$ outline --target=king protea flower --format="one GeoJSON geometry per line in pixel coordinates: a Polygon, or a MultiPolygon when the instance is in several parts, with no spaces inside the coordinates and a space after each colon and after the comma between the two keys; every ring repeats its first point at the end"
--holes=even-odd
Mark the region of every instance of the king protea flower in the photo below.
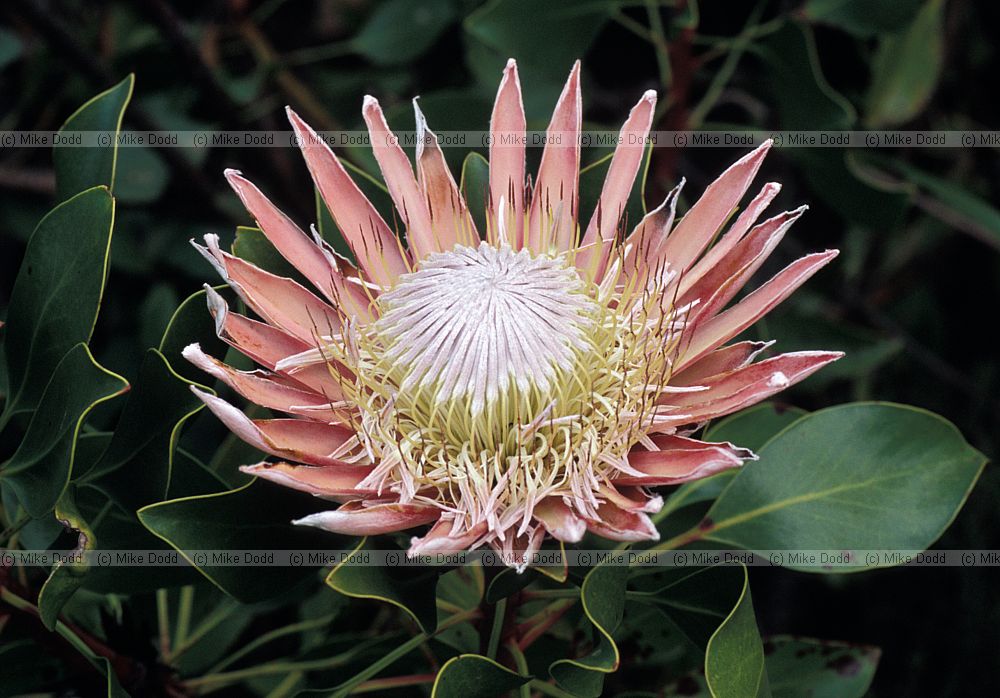
{"type": "Polygon", "coordinates": [[[416,172],[390,131],[376,99],[365,97],[363,111],[380,168],[405,231],[405,244],[361,192],[334,154],[292,110],[287,111],[313,179],[354,256],[358,267],[337,256],[319,234],[306,235],[236,170],[225,175],[270,241],[314,288],[264,271],[222,250],[213,234],[199,248],[259,320],[234,313],[211,288],[206,288],[219,337],[266,369],[241,372],[189,345],[185,357],[250,401],[289,417],[255,420],[216,396],[194,391],[229,428],[247,442],[281,460],[244,466],[243,471],[341,504],[294,522],[348,535],[373,535],[431,526],[411,542],[410,555],[492,546],[520,568],[547,535],[564,542],[578,542],[587,531],[622,542],[658,538],[650,517],[663,503],[649,488],[701,479],[756,457],[745,448],[691,438],[700,425],[765,399],[841,356],[835,352],[795,352],[753,362],[771,343],[731,340],[773,308],[837,254],[833,250],[802,257],[732,306],[728,306],[806,207],[754,224],[780,188],[767,183],[711,246],[741,201],[771,145],[767,142],[728,168],[678,222],[674,218],[680,185],[630,231],[621,230],[623,209],[640,166],[657,96],[647,91],[626,119],[597,207],[585,225],[578,212],[581,112],[579,63],[573,67],[548,128],[563,140],[546,146],[533,186],[525,179],[524,116],[517,67],[512,59],[505,68],[492,116],[485,231],[478,229],[417,104],[416,172]]]}

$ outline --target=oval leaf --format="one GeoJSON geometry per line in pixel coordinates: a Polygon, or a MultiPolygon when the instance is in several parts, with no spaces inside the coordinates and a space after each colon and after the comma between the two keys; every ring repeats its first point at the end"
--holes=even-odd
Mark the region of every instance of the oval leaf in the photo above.
{"type": "MultiPolygon", "coordinates": [[[[410,567],[383,567],[366,564],[364,560],[365,551],[376,547],[375,541],[365,538],[360,541],[347,559],[335,566],[326,579],[326,583],[335,590],[349,597],[375,600],[392,604],[407,613],[424,632],[431,633],[437,628],[436,594],[438,577],[438,571],[433,568],[421,570],[410,567]]],[[[406,553],[400,550],[397,560],[404,561],[406,553]]]]}
{"type": "Polygon", "coordinates": [[[491,698],[514,690],[531,680],[531,676],[522,676],[483,656],[472,654],[464,654],[452,658],[446,662],[437,675],[432,690],[432,698],[491,698]]]}
{"type": "Polygon", "coordinates": [[[933,93],[940,75],[944,58],[944,0],[927,0],[911,24],[900,34],[886,36],[882,39],[872,65],[873,75],[868,97],[867,124],[876,128],[905,123],[920,113],[933,93]]]}
{"type": "MultiPolygon", "coordinates": [[[[753,550],[923,550],[932,544],[948,526],[964,502],[985,463],[985,457],[966,443],[956,428],[941,417],[916,408],[885,403],[856,403],[823,410],[804,417],[771,440],[760,452],[760,461],[746,465],[714,504],[701,526],[705,538],[753,550]]],[[[832,571],[817,563],[788,561],[786,566],[812,572],[832,571]]]]}
{"type": "Polygon", "coordinates": [[[96,405],[123,393],[129,388],[127,381],[97,364],[86,345],[81,343],[72,348],[55,368],[26,431],[24,438],[13,456],[0,471],[0,479],[13,490],[24,508],[32,517],[39,517],[52,510],[70,482],[78,437],[85,418],[96,405]]]}
{"type": "Polygon", "coordinates": [[[118,146],[118,135],[120,131],[124,112],[131,98],[134,85],[134,76],[130,75],[118,84],[92,98],[69,117],[58,132],[68,140],[73,133],[98,131],[109,135],[110,140],[95,147],[74,145],[56,146],[52,152],[56,174],[58,200],[62,201],[86,189],[100,185],[111,189],[114,183],[118,146]]]}
{"type": "Polygon", "coordinates": [[[604,675],[616,671],[620,661],[619,651],[612,635],[621,623],[624,610],[626,585],[630,568],[620,565],[600,564],[592,569],[585,578],[580,591],[584,611],[589,621],[593,624],[597,638],[594,650],[583,658],[557,660],[550,665],[549,673],[561,687],[576,695],[595,698],[603,692],[604,675]]]}
{"type": "Polygon", "coordinates": [[[292,525],[291,520],[316,511],[315,499],[308,495],[254,480],[240,488],[222,493],[179,498],[146,506],[137,512],[140,521],[148,530],[180,552],[207,578],[222,590],[240,601],[251,602],[274,597],[286,592],[291,586],[315,574],[315,566],[296,567],[267,565],[250,567],[230,565],[227,560],[214,558],[206,552],[204,557],[196,555],[197,551],[247,551],[323,550],[337,547],[343,541],[329,533],[292,525]]]}
{"type": "Polygon", "coordinates": [[[57,365],[74,345],[89,340],[95,324],[107,274],[107,264],[114,217],[114,201],[106,187],[95,187],[79,194],[56,207],[42,219],[31,237],[11,294],[4,342],[10,398],[5,408],[4,417],[34,409],[46,384],[57,365]]]}
{"type": "Polygon", "coordinates": [[[712,696],[716,698],[752,698],[756,696],[770,696],[767,673],[765,669],[764,654],[754,614],[746,568],[741,566],[743,581],[742,590],[735,606],[710,639],[706,650],[705,663],[706,681],[712,696]]]}

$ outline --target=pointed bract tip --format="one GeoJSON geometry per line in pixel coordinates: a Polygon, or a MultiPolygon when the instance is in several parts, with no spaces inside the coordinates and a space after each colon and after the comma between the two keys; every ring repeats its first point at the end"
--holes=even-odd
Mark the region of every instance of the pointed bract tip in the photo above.
{"type": "Polygon", "coordinates": [[[655,104],[658,94],[656,90],[650,89],[643,93],[642,99],[655,104]]]}
{"type": "Polygon", "coordinates": [[[286,106],[286,115],[294,130],[297,131],[305,130],[312,131],[311,127],[299,116],[297,112],[293,110],[291,106],[286,106]]]}
{"type": "Polygon", "coordinates": [[[234,168],[226,168],[223,173],[226,178],[229,179],[236,177],[243,178],[241,171],[234,168]]]}
{"type": "Polygon", "coordinates": [[[374,96],[370,95],[365,95],[363,99],[363,110],[379,109],[379,102],[374,96]]]}
{"type": "Polygon", "coordinates": [[[290,520],[293,525],[300,525],[317,527],[322,528],[323,515],[324,511],[319,513],[311,514],[299,519],[290,520]]]}
{"type": "Polygon", "coordinates": [[[512,57],[507,60],[505,67],[505,71],[516,70],[517,64],[515,58],[512,57]]]}
{"type": "Polygon", "coordinates": [[[419,96],[413,98],[412,103],[418,128],[422,127],[426,129],[427,127],[427,123],[426,118],[420,107],[418,102],[419,96]]]}

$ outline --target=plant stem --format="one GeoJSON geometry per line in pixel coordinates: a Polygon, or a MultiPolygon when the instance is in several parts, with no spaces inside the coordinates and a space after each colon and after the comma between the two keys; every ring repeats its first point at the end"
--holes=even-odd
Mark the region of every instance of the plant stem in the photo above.
{"type": "Polygon", "coordinates": [[[487,657],[495,660],[499,646],[503,630],[504,620],[506,615],[507,599],[503,598],[495,606],[493,622],[487,648],[487,657]]]}
{"type": "Polygon", "coordinates": [[[416,674],[370,680],[363,683],[353,690],[351,694],[357,694],[425,684],[434,682],[438,674],[432,673],[426,674],[416,674]]]}
{"type": "Polygon", "coordinates": [[[227,601],[218,607],[210,614],[205,619],[185,640],[183,644],[178,644],[171,655],[170,659],[175,660],[182,655],[201,640],[207,634],[216,627],[230,614],[239,607],[235,602],[227,601]]]}
{"type": "Polygon", "coordinates": [[[519,647],[523,651],[529,647],[550,628],[577,602],[576,598],[556,600],[517,626],[515,630],[519,647]]]}
{"type": "Polygon", "coordinates": [[[664,89],[668,91],[672,83],[672,72],[668,50],[668,44],[658,4],[652,0],[646,0],[646,7],[650,25],[650,40],[654,47],[661,83],[664,89]]]}
{"type": "Polygon", "coordinates": [[[288,625],[259,636],[236,651],[215,664],[207,673],[212,674],[218,673],[267,643],[284,636],[323,626],[333,620],[335,614],[329,614],[322,617],[288,625]]]}
{"type": "Polygon", "coordinates": [[[165,589],[158,589],[156,593],[156,602],[160,652],[161,656],[166,657],[170,657],[170,639],[169,604],[168,591],[165,589]]]}
{"type": "Polygon", "coordinates": [[[190,628],[190,623],[192,614],[195,590],[193,585],[188,585],[181,588],[177,616],[176,626],[172,646],[176,648],[182,644],[186,639],[190,628]]]}
{"type": "MultiPolygon", "coordinates": [[[[520,674],[525,676],[529,674],[529,669],[526,658],[515,640],[511,639],[506,646],[510,654],[513,658],[517,669],[520,674]]],[[[520,687],[519,692],[520,698],[530,698],[531,693],[529,684],[525,684],[520,687]]]]}
{"type": "Polygon", "coordinates": [[[267,694],[266,698],[283,698],[292,691],[303,676],[303,671],[293,671],[288,674],[285,679],[281,681],[278,685],[267,694]]]}
{"type": "Polygon", "coordinates": [[[734,73],[745,50],[752,40],[752,31],[755,27],[764,9],[764,2],[758,2],[753,8],[744,28],[733,43],[722,66],[715,73],[711,83],[702,98],[691,111],[688,118],[688,128],[693,129],[700,127],[708,113],[714,106],[734,73]]]}
{"type": "Polygon", "coordinates": [[[340,698],[348,695],[358,686],[374,676],[417,647],[424,642],[454,625],[476,617],[479,613],[479,609],[474,609],[452,616],[440,624],[433,633],[421,633],[398,647],[379,660],[340,684],[330,698],[340,698]]]}
{"type": "Polygon", "coordinates": [[[31,520],[31,516],[24,515],[0,534],[0,544],[4,544],[11,538],[24,528],[31,520]]]}
{"type": "MultiPolygon", "coordinates": [[[[98,665],[97,659],[98,655],[88,646],[86,642],[61,621],[57,619],[55,628],[56,632],[70,644],[96,668],[103,673],[103,668],[98,665]]],[[[0,587],[0,599],[15,609],[26,612],[40,619],[40,613],[37,606],[15,594],[5,587],[0,587]]]]}
{"type": "Polygon", "coordinates": [[[696,525],[696,526],[664,542],[640,552],[640,554],[649,553],[654,553],[673,550],[704,538],[712,529],[696,525]]]}

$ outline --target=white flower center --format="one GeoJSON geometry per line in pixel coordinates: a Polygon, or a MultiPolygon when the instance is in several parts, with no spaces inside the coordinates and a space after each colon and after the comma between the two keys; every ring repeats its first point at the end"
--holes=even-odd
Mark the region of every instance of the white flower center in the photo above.
{"type": "Polygon", "coordinates": [[[400,390],[432,391],[436,403],[467,398],[474,416],[507,393],[513,383],[523,395],[532,388],[547,393],[558,369],[571,369],[575,351],[587,349],[587,338],[593,326],[596,305],[576,271],[561,258],[531,255],[527,250],[513,251],[509,246],[493,247],[484,242],[477,248],[459,246],[423,260],[418,271],[402,276],[396,286],[379,298],[382,314],[374,330],[386,342],[385,360],[406,369],[400,390]]]}

